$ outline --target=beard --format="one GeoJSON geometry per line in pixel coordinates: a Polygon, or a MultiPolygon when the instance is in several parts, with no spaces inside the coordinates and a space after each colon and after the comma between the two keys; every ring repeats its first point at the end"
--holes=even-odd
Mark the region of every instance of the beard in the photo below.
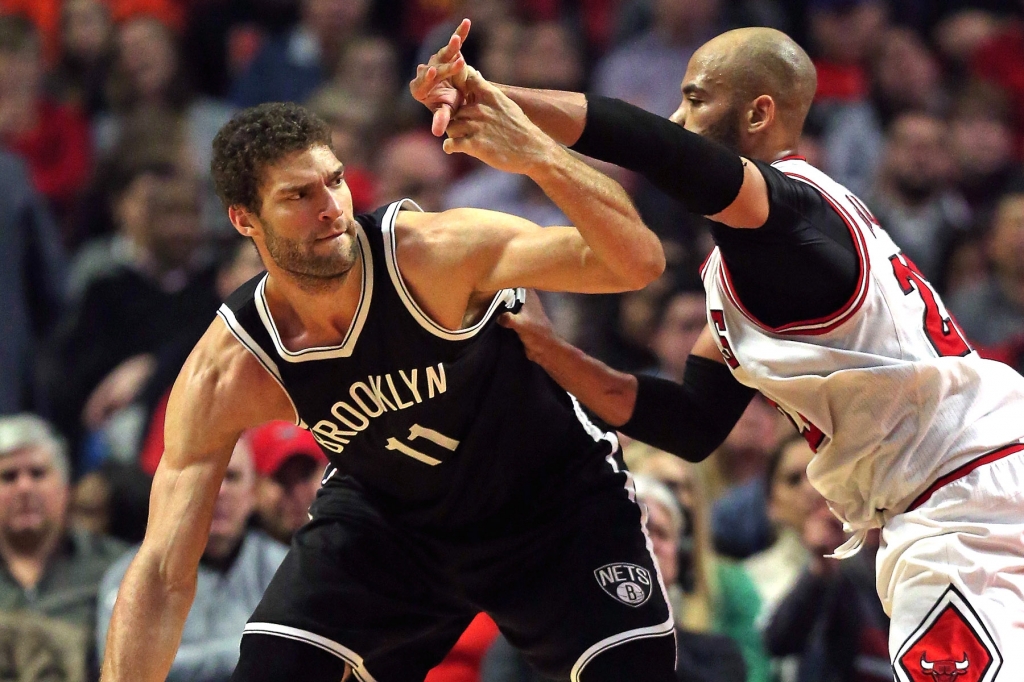
{"type": "Polygon", "coordinates": [[[741,107],[733,105],[725,113],[702,131],[701,135],[725,146],[732,151],[738,153],[741,139],[740,130],[741,107]]]}
{"type": "Polygon", "coordinates": [[[279,235],[270,222],[263,220],[265,242],[268,253],[276,265],[290,276],[304,290],[315,293],[334,290],[343,284],[355,263],[357,255],[355,220],[343,217],[350,238],[346,240],[333,240],[326,245],[319,245],[315,239],[306,241],[287,238],[279,235]]]}
{"type": "Polygon", "coordinates": [[[34,554],[53,532],[55,526],[51,521],[47,521],[38,526],[14,529],[8,528],[3,529],[3,537],[5,544],[18,554],[34,554]]]}

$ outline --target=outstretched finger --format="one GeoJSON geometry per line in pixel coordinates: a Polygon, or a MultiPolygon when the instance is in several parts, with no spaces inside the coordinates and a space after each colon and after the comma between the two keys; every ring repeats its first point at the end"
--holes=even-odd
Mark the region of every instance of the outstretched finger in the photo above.
{"type": "Polygon", "coordinates": [[[450,137],[444,140],[443,146],[443,150],[446,154],[461,153],[469,153],[469,148],[471,135],[467,135],[459,138],[452,138],[450,137]]]}
{"type": "Polygon", "coordinates": [[[468,35],[470,27],[470,19],[463,19],[459,26],[450,38],[447,44],[438,51],[430,61],[434,64],[444,63],[452,61],[460,51],[465,40],[468,35]]]}

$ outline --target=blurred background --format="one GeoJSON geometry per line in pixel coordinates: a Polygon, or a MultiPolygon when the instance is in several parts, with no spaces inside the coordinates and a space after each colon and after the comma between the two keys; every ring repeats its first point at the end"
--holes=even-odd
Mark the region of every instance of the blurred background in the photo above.
{"type": "MultiPolygon", "coordinates": [[[[666,117],[679,105],[681,77],[696,46],[725,29],[756,25],[776,27],[794,36],[815,59],[820,82],[799,152],[858,195],[935,286],[979,351],[1021,369],[1024,357],[1024,2],[1003,0],[0,0],[0,680],[22,680],[55,665],[67,679],[93,679],[126,551],[145,530],[149,480],[162,453],[164,405],[176,373],[227,293],[262,270],[257,254],[231,227],[209,181],[210,144],[218,128],[241,107],[285,99],[305,104],[330,123],[358,213],[406,196],[428,211],[467,205],[505,211],[547,226],[566,222],[559,210],[529,180],[485,168],[471,158],[445,155],[429,130],[429,114],[407,94],[415,66],[444,44],[462,16],[474,20],[464,54],[492,82],[614,95],[666,117]],[[53,649],[32,648],[44,631],[53,649]]],[[[691,633],[692,680],[892,680],[885,652],[885,622],[871,588],[870,559],[835,565],[820,555],[843,540],[803,473],[809,456],[771,406],[756,400],[719,453],[697,467],[631,443],[627,459],[652,480],[651,507],[664,506],[663,567],[673,560],[680,632],[691,633]]],[[[641,292],[612,296],[544,295],[546,306],[560,334],[616,368],[681,379],[686,356],[705,320],[697,267],[712,246],[705,225],[637,176],[602,166],[630,191],[644,219],[663,239],[669,263],[664,276],[641,292]]],[[[323,456],[306,434],[274,425],[244,436],[218,505],[221,541],[204,560],[213,595],[227,599],[223,581],[250,579],[263,566],[268,578],[318,485],[323,456]]],[[[171,679],[227,680],[241,627],[260,589],[190,619],[194,644],[171,679]]],[[[467,637],[469,654],[434,681],[532,679],[484,618],[467,637]]]]}

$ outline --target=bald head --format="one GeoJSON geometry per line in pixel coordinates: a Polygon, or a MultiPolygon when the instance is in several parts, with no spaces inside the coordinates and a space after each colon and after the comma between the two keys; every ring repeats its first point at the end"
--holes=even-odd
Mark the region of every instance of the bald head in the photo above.
{"type": "Polygon", "coordinates": [[[775,99],[783,125],[801,127],[813,100],[817,83],[815,67],[806,52],[786,34],[771,28],[754,27],[732,30],[715,37],[700,48],[694,56],[694,60],[705,60],[743,101],[750,101],[761,95],[767,95],[775,99]]]}
{"type": "MultiPolygon", "coordinates": [[[[770,125],[758,128],[758,139],[746,142],[770,148],[794,143],[799,136],[815,94],[817,82],[815,68],[806,52],[787,35],[774,29],[757,27],[732,30],[717,36],[699,48],[691,58],[683,85],[684,97],[689,92],[699,92],[708,103],[717,102],[732,114],[742,118],[741,126],[768,113],[763,96],[771,98],[770,125]],[[747,111],[759,105],[764,111],[747,111]]],[[[686,126],[694,130],[708,129],[708,123],[686,126]]]]}

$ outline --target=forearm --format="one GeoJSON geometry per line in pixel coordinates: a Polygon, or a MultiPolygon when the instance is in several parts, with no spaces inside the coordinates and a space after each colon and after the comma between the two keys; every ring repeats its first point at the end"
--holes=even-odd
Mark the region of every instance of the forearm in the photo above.
{"type": "Polygon", "coordinates": [[[593,96],[588,99],[585,110],[586,123],[578,139],[571,145],[574,151],[640,173],[667,194],[682,202],[689,211],[702,215],[715,215],[729,207],[736,199],[744,182],[745,172],[743,161],[735,152],[712,140],[689,131],[671,121],[619,100],[593,96]]]}
{"type": "Polygon", "coordinates": [[[228,679],[238,662],[240,642],[242,634],[240,630],[236,636],[224,637],[193,644],[183,644],[178,651],[166,682],[204,682],[228,679]]]}
{"type": "Polygon", "coordinates": [[[620,429],[625,435],[693,462],[702,461],[719,447],[739,420],[756,391],[737,382],[724,364],[691,354],[688,359],[682,384],[650,376],[638,377],[634,409],[629,419],[620,429]]]}
{"type": "Polygon", "coordinates": [[[496,85],[500,90],[517,104],[531,120],[535,124],[556,141],[563,145],[570,146],[577,142],[586,125],[587,105],[586,96],[581,93],[551,90],[544,90],[503,85],[496,85]]]}
{"type": "Polygon", "coordinates": [[[528,174],[562,211],[579,232],[591,252],[582,257],[593,257],[612,273],[626,288],[639,289],[660,276],[665,266],[665,257],[660,241],[644,224],[626,191],[612,179],[587,165],[560,147],[552,146],[540,162],[533,165],[528,174]]]}
{"type": "Polygon", "coordinates": [[[538,364],[564,389],[575,396],[579,401],[610,426],[616,427],[626,422],[632,414],[636,397],[636,377],[615,370],[554,335],[545,332],[535,333],[528,329],[520,329],[530,359],[538,364]]]}
{"type": "Polygon", "coordinates": [[[163,682],[170,670],[195,593],[195,582],[174,586],[167,585],[160,575],[159,560],[140,552],[130,566],[120,587],[110,623],[101,675],[102,682],[163,682]]]}

